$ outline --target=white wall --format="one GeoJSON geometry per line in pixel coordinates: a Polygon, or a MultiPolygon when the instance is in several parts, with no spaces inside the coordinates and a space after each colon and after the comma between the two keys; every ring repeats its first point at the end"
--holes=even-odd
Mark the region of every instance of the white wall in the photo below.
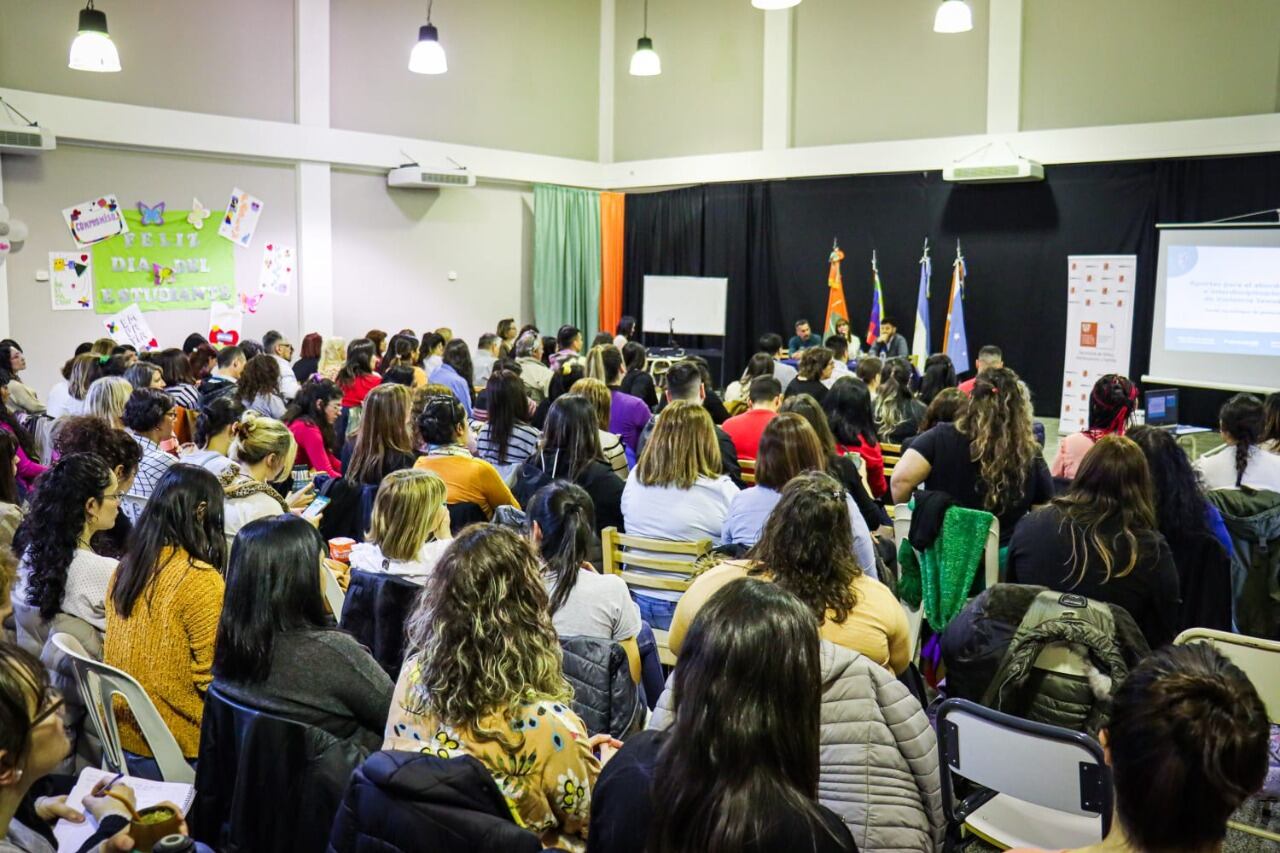
{"type": "MultiPolygon", "coordinates": [[[[57,379],[57,371],[80,342],[104,336],[103,315],[90,312],[54,312],[50,307],[49,284],[35,281],[36,270],[48,270],[48,251],[71,251],[77,248],[61,217],[61,209],[104,193],[117,193],[122,204],[132,207],[141,199],[149,204],[164,200],[170,209],[188,209],[193,194],[211,209],[220,212],[235,185],[260,197],[266,206],[252,247],[236,250],[236,273],[242,289],[256,286],[263,242],[268,239],[296,245],[296,219],[294,201],[294,170],[288,166],[209,160],[178,156],[84,148],[63,148],[40,157],[3,156],[4,198],[13,215],[29,224],[30,234],[23,251],[7,258],[10,335],[24,346],[31,369],[26,379],[43,396],[57,379]]],[[[208,332],[208,310],[144,312],[162,346],[179,346],[192,331],[208,332]]],[[[245,336],[258,338],[271,327],[298,336],[298,306],[296,294],[289,297],[268,297],[257,314],[246,315],[245,336]]],[[[203,229],[210,239],[218,240],[216,211],[203,229]]]]}
{"type": "Polygon", "coordinates": [[[391,334],[406,326],[418,332],[447,325],[474,349],[480,333],[494,331],[499,318],[514,316],[519,324],[532,321],[532,193],[521,188],[496,185],[446,191],[388,190],[382,176],[335,170],[332,180],[336,333],[349,340],[377,327],[391,334]],[[455,282],[447,279],[451,271],[457,274],[455,282]]]}

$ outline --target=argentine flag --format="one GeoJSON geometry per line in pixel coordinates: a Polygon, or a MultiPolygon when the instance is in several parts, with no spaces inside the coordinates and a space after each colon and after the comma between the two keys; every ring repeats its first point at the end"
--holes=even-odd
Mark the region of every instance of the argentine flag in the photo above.
{"type": "Polygon", "coordinates": [[[930,335],[928,297],[931,274],[931,261],[926,240],[923,256],[920,261],[920,279],[911,359],[917,370],[922,371],[929,355],[930,335]]]}

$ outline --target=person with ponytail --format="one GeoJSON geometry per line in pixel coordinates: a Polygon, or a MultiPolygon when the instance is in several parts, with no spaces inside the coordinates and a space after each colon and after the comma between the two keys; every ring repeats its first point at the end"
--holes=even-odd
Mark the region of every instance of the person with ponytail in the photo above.
{"type": "Polygon", "coordinates": [[[1138,399],[1138,388],[1127,378],[1117,374],[1108,374],[1099,378],[1095,383],[1089,398],[1088,426],[1084,430],[1064,437],[1059,444],[1051,469],[1051,476],[1068,479],[1074,478],[1083,458],[1100,438],[1106,435],[1124,435],[1138,399]]]}
{"type": "Polygon", "coordinates": [[[246,412],[238,426],[230,457],[240,464],[226,471],[218,478],[225,491],[225,533],[229,543],[241,528],[256,519],[286,513],[301,513],[315,498],[313,486],[310,482],[302,489],[283,498],[274,484],[287,482],[290,478],[298,444],[289,430],[281,421],[262,417],[253,412],[246,412]]]}
{"type": "Polygon", "coordinates": [[[543,562],[543,580],[548,590],[552,623],[560,637],[585,636],[618,642],[627,653],[633,679],[639,681],[641,665],[637,636],[641,628],[641,619],[637,605],[631,598],[625,583],[619,576],[599,574],[587,560],[594,535],[593,503],[590,497],[580,486],[558,479],[535,493],[528,506],[529,540],[543,562]]]}
{"type": "Polygon", "coordinates": [[[666,731],[651,730],[632,736],[605,767],[593,791],[588,850],[609,853],[762,853],[766,851],[803,851],[807,853],[855,853],[857,848],[846,824],[818,801],[822,682],[822,656],[817,620],[807,605],[779,585],[749,578],[731,582],[712,596],[693,621],[673,677],[674,718],[666,731]]]}
{"type": "Polygon", "coordinates": [[[447,504],[470,503],[479,506],[488,519],[498,507],[509,505],[519,509],[520,505],[498,471],[488,462],[472,455],[468,448],[471,432],[465,409],[453,393],[446,395],[437,395],[429,398],[418,419],[419,432],[427,446],[427,452],[414,463],[415,469],[432,471],[443,480],[447,488],[447,504]]]}
{"type": "Polygon", "coordinates": [[[1264,442],[1265,414],[1264,404],[1253,395],[1241,393],[1230,398],[1219,411],[1220,433],[1225,445],[1199,457],[1194,464],[1208,489],[1238,489],[1244,486],[1260,490],[1280,492],[1280,454],[1269,452],[1264,442]]]}
{"type": "Polygon", "coordinates": [[[193,438],[197,449],[189,449],[180,456],[181,463],[202,466],[220,477],[227,470],[237,467],[235,462],[230,458],[231,447],[237,435],[239,423],[245,412],[244,406],[231,395],[224,395],[201,409],[197,419],[193,438]]]}
{"type": "MultiPolygon", "coordinates": [[[[1099,735],[1113,779],[1116,815],[1106,839],[1074,853],[1212,853],[1223,850],[1230,816],[1262,787],[1268,771],[1269,727],[1267,709],[1247,675],[1208,643],[1199,642],[1156,650],[1130,673],[1114,698],[1109,725],[1099,735]]],[[[1009,853],[1037,853],[1023,848],[1009,853]]],[[[602,794],[607,772],[599,784],[602,794]]]]}
{"type": "Polygon", "coordinates": [[[906,503],[917,486],[924,484],[926,489],[945,492],[960,506],[990,512],[1000,520],[1000,544],[1007,545],[1019,520],[1034,506],[1045,504],[1053,497],[1053,482],[1033,432],[1031,410],[1016,373],[1008,368],[996,367],[983,370],[975,379],[970,399],[954,423],[940,423],[915,438],[893,471],[891,489],[894,502],[906,503]]]}
{"type": "Polygon", "coordinates": [[[1280,391],[1268,396],[1264,404],[1265,417],[1264,422],[1264,433],[1263,440],[1268,451],[1273,453],[1280,454],[1280,391]]]}

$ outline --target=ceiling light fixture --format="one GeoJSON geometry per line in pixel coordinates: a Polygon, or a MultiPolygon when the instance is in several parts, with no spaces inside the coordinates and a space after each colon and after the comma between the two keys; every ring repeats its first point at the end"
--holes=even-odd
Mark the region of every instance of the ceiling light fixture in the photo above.
{"type": "Polygon", "coordinates": [[[793,7],[798,5],[802,0],[752,0],[752,6],[758,9],[765,10],[781,10],[793,7]]]}
{"type": "Polygon", "coordinates": [[[106,14],[94,8],[94,0],[88,0],[86,8],[80,11],[77,35],[71,44],[68,67],[72,69],[93,72],[118,72],[122,70],[117,49],[108,33],[106,14]]]}
{"type": "Polygon", "coordinates": [[[445,52],[439,41],[437,28],[431,23],[433,0],[428,1],[427,24],[420,26],[418,40],[412,50],[409,61],[409,70],[414,73],[434,75],[447,73],[447,62],[445,52]]]}
{"type": "Polygon", "coordinates": [[[661,61],[659,56],[653,48],[653,43],[647,34],[647,12],[648,0],[644,0],[644,26],[642,38],[638,39],[636,51],[631,59],[629,73],[633,76],[656,76],[661,74],[661,61]]]}
{"type": "Polygon", "coordinates": [[[968,32],[973,29],[972,12],[965,0],[945,0],[939,8],[936,14],[934,24],[934,32],[948,34],[968,32]]]}

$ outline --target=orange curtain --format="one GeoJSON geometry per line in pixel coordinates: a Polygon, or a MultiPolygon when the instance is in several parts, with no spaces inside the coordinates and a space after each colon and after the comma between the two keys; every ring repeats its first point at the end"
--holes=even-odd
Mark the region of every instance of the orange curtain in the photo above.
{"type": "Polygon", "coordinates": [[[615,331],[622,312],[623,282],[625,193],[600,192],[601,292],[599,302],[599,327],[601,331],[615,331]]]}

